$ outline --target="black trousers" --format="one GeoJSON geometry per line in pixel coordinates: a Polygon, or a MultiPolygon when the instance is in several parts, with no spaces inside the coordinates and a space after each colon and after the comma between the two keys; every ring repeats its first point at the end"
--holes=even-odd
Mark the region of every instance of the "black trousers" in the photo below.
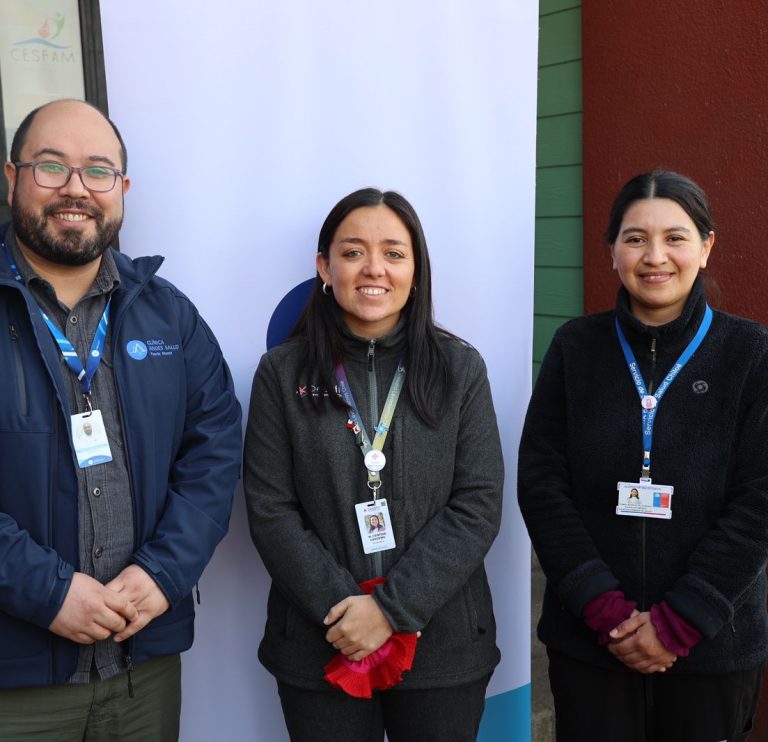
{"type": "Polygon", "coordinates": [[[609,670],[577,661],[561,653],[548,650],[550,683],[555,702],[557,742],[747,742],[757,708],[763,668],[759,667],[740,672],[711,674],[656,673],[649,675],[619,669],[609,670]]]}
{"type": "Polygon", "coordinates": [[[472,742],[476,739],[484,706],[485,692],[490,676],[469,684],[455,687],[421,690],[402,690],[392,689],[374,694],[372,699],[357,699],[337,690],[304,690],[278,681],[278,688],[287,728],[292,742],[383,742],[385,730],[390,742],[472,742]]]}

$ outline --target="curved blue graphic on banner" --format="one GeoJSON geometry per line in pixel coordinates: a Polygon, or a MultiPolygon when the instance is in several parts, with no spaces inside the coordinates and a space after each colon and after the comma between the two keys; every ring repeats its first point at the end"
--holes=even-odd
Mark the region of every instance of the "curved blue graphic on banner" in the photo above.
{"type": "Polygon", "coordinates": [[[527,684],[519,688],[486,698],[485,708],[477,740],[481,742],[531,742],[531,717],[530,713],[531,691],[531,685],[527,684]]]}
{"type": "Polygon", "coordinates": [[[316,278],[311,278],[299,284],[289,291],[279,303],[271,316],[267,331],[267,350],[284,341],[290,334],[307,302],[315,283],[316,278]]]}
{"type": "Polygon", "coordinates": [[[139,340],[130,340],[126,346],[126,350],[130,357],[136,360],[142,360],[147,357],[148,351],[146,344],[139,340]]]}

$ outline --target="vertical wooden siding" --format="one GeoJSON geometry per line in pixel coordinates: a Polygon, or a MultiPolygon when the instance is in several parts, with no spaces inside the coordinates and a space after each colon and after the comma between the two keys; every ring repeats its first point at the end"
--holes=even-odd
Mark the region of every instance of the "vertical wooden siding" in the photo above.
{"type": "Polygon", "coordinates": [[[583,313],[583,247],[582,180],[581,0],[540,0],[539,71],[537,129],[536,242],[534,297],[534,377],[538,372],[541,360],[557,327],[566,320],[583,313]]]}

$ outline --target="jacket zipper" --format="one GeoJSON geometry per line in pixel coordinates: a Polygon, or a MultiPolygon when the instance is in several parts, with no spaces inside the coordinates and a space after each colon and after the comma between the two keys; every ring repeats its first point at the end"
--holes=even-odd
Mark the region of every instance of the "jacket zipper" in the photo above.
{"type": "Polygon", "coordinates": [[[376,340],[372,338],[369,342],[368,355],[367,354],[368,363],[368,377],[369,387],[370,409],[371,433],[375,436],[375,427],[377,423],[378,405],[376,379],[374,363],[375,347],[376,340]]]}
{"type": "Polygon", "coordinates": [[[28,405],[27,392],[18,334],[14,324],[9,325],[10,338],[12,342],[14,357],[20,408],[23,416],[27,416],[28,412],[28,405]]]}
{"type": "MultiPolygon", "coordinates": [[[[129,436],[124,424],[126,418],[124,403],[121,392],[121,385],[118,380],[120,375],[121,355],[114,352],[113,365],[115,380],[115,389],[120,423],[123,428],[123,444],[128,478],[129,490],[132,494],[131,498],[134,524],[134,552],[139,549],[138,538],[139,531],[138,512],[136,499],[133,495],[134,489],[134,478],[132,468],[132,460],[129,449],[129,436]]],[[[118,346],[117,339],[123,318],[129,309],[151,278],[156,274],[156,267],[125,299],[118,308],[117,315],[111,327],[113,349],[118,346]]],[[[135,643],[135,637],[131,637],[128,642],[124,657],[126,667],[127,683],[129,698],[134,698],[134,691],[132,679],[132,673],[134,669],[133,658],[135,643]]]]}
{"type": "Polygon", "coordinates": [[[132,651],[130,647],[133,643],[133,636],[129,640],[129,647],[128,652],[125,656],[125,661],[127,676],[128,694],[130,699],[134,699],[134,692],[132,678],[132,674],[134,667],[131,652],[132,651]]]}
{"type": "MultiPolygon", "coordinates": [[[[367,358],[368,362],[368,377],[370,408],[370,429],[371,441],[375,436],[375,429],[377,425],[378,409],[377,387],[374,360],[376,339],[370,339],[367,358]]],[[[373,553],[374,575],[376,577],[383,576],[383,560],[381,551],[373,553]]]]}
{"type": "MultiPolygon", "coordinates": [[[[119,354],[114,353],[113,364],[115,379],[115,390],[121,427],[123,428],[123,443],[129,489],[131,496],[134,526],[134,554],[138,549],[138,534],[139,530],[138,515],[138,509],[136,503],[136,499],[133,495],[134,489],[133,483],[134,479],[131,464],[132,460],[130,456],[128,435],[124,425],[125,418],[123,402],[118,381],[120,358],[119,354]]],[[[132,679],[133,666],[133,650],[135,637],[130,637],[124,656],[126,668],[128,694],[130,699],[134,699],[134,691],[132,679]]],[[[112,348],[117,347],[116,338],[116,326],[112,327],[112,348]]]]}
{"type": "MultiPolygon", "coordinates": [[[[113,364],[115,381],[115,387],[120,423],[124,431],[123,440],[125,460],[126,460],[130,493],[134,492],[134,482],[133,461],[129,449],[129,436],[124,424],[126,419],[124,401],[122,396],[120,380],[122,361],[122,354],[114,352],[113,364]]],[[[113,349],[118,347],[117,341],[124,317],[133,303],[142,292],[146,285],[154,276],[159,266],[159,262],[149,275],[145,276],[141,282],[130,292],[118,306],[111,327],[113,349]]],[[[139,546],[138,541],[139,525],[136,498],[132,496],[134,524],[134,551],[138,550],[139,546]]]]}
{"type": "MultiPolygon", "coordinates": [[[[641,599],[640,606],[642,611],[646,611],[646,527],[646,519],[642,518],[641,532],[642,544],[642,566],[641,599]]],[[[649,379],[649,384],[647,392],[649,395],[653,395],[656,365],[656,337],[651,340],[651,371],[649,379]]]]}

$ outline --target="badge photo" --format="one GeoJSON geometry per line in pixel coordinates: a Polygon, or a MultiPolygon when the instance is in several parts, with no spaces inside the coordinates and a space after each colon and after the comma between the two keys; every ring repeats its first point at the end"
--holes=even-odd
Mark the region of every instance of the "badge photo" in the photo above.
{"type": "Polygon", "coordinates": [[[79,467],[84,468],[112,461],[111,452],[105,428],[100,410],[95,410],[71,416],[71,428],[72,438],[79,467]]]}
{"type": "Polygon", "coordinates": [[[395,543],[391,520],[386,499],[379,499],[372,502],[359,503],[355,506],[360,534],[364,553],[369,554],[395,548],[395,543]]]}

